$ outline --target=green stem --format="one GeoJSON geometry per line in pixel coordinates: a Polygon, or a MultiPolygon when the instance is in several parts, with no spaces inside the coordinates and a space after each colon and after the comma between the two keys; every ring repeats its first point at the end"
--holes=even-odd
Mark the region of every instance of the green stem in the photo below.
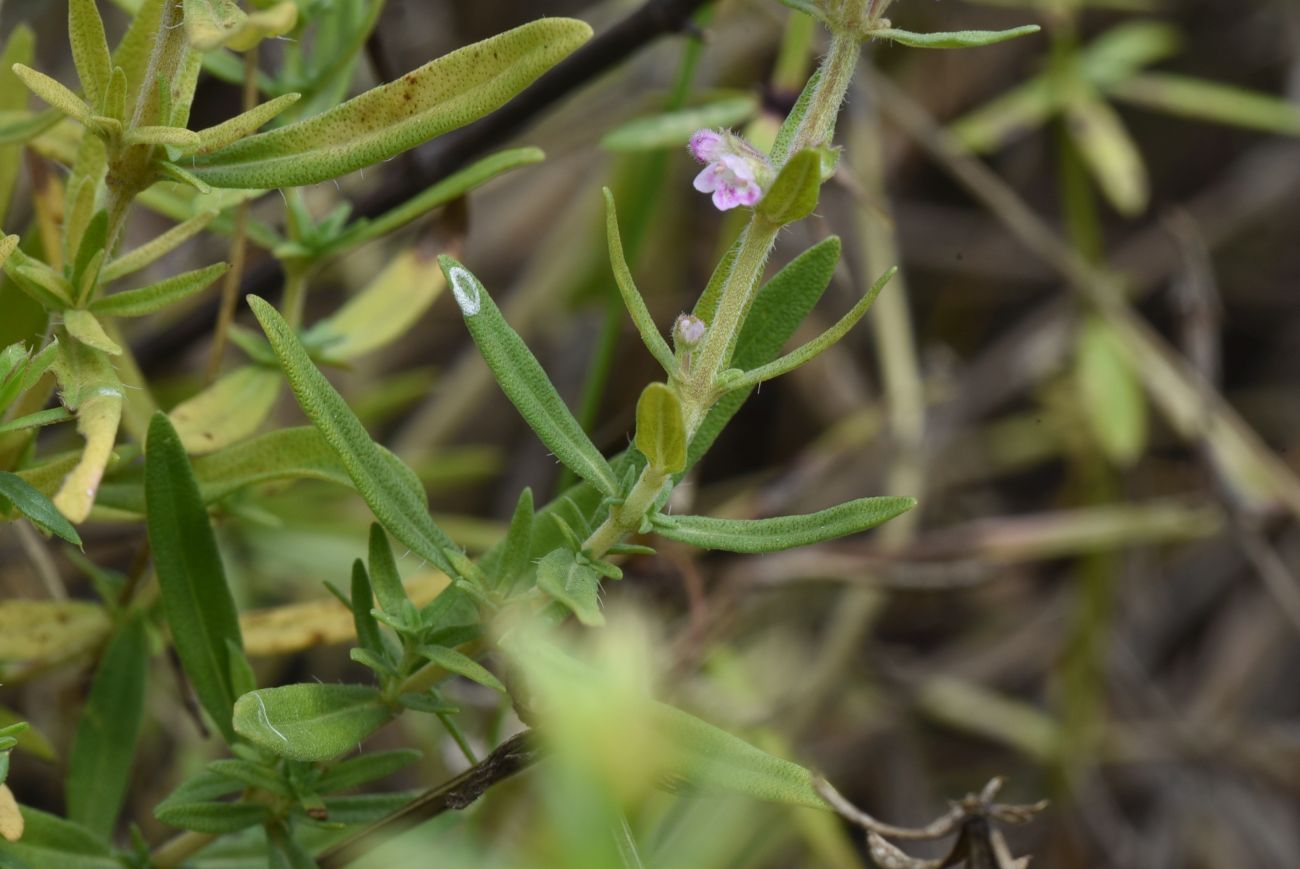
{"type": "Polygon", "coordinates": [[[285,319],[292,328],[296,329],[301,326],[304,312],[309,267],[299,261],[286,261],[284,265],[285,271],[285,281],[281,308],[285,319]]]}
{"type": "Polygon", "coordinates": [[[859,37],[851,34],[835,34],[832,39],[830,49],[821,66],[821,78],[809,103],[808,110],[798,128],[789,151],[790,156],[802,149],[828,144],[833,134],[837,117],[855,70],[860,51],[859,37]]]}

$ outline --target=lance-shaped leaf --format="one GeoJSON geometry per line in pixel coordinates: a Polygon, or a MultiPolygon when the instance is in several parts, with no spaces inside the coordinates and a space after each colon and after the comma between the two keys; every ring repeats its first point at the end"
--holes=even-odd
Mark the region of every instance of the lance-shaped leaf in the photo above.
{"type": "Polygon", "coordinates": [[[154,808],[156,819],[174,827],[215,835],[230,833],[261,823],[269,816],[268,807],[262,803],[221,801],[220,798],[241,790],[244,785],[230,776],[206,770],[186,780],[154,808]]]}
{"type": "Polygon", "coordinates": [[[585,41],[592,31],[584,22],[563,18],[545,18],[464,47],[310,119],[241,140],[225,148],[196,158],[190,170],[202,180],[216,187],[269,188],[310,184],[327,180],[392,157],[431,138],[464,125],[496,109],[585,41]]]}
{"type": "Polygon", "coordinates": [[[1146,396],[1122,343],[1107,325],[1094,316],[1084,319],[1076,346],[1075,375],[1086,423],[1105,455],[1119,467],[1129,467],[1142,455],[1147,441],[1148,419],[1146,396]]]}
{"type": "Polygon", "coordinates": [[[439,260],[473,339],[499,384],[524,419],[560,462],[609,497],[616,496],[619,482],[609,465],[569,410],[537,360],[520,337],[507,323],[496,305],[477,278],[450,256],[440,256],[439,260]]]}
{"type": "Polygon", "coordinates": [[[642,296],[636,287],[624,255],[613,195],[609,188],[603,188],[606,204],[607,232],[609,255],[614,277],[626,307],[646,347],[665,370],[670,373],[676,370],[677,366],[673,352],[663,337],[648,310],[642,296]]]}
{"type": "Polygon", "coordinates": [[[85,124],[89,123],[94,113],[92,109],[74,93],[56,80],[40,72],[22,64],[14,64],[13,72],[29,90],[48,104],[69,116],[85,124]]]}
{"type": "Polygon", "coordinates": [[[357,416],[312,363],[306,351],[287,323],[273,307],[257,296],[249,296],[248,302],[264,331],[302,408],[337,454],[359,492],[385,529],[414,552],[451,576],[458,576],[446,554],[460,552],[455,544],[433,521],[428,513],[423,490],[412,484],[409,472],[400,469],[401,464],[371,439],[357,416]]]}
{"type": "Polygon", "coordinates": [[[869,35],[874,39],[883,39],[897,42],[910,47],[936,49],[957,49],[992,45],[1039,32],[1041,28],[1037,25],[1026,25],[1020,27],[998,31],[971,30],[951,32],[917,33],[894,28],[888,28],[872,31],[869,35]]]}
{"type": "Polygon", "coordinates": [[[526,488],[521,492],[512,517],[507,534],[499,553],[499,560],[494,561],[494,568],[488,574],[494,577],[498,588],[509,590],[517,580],[527,570],[530,560],[534,515],[534,500],[531,488],[526,488]]]}
{"type": "Polygon", "coordinates": [[[147,286],[102,297],[91,303],[89,309],[92,313],[118,317],[135,317],[150,314],[201,291],[227,271],[228,264],[218,263],[207,267],[183,273],[147,286]]]}
{"type": "Polygon", "coordinates": [[[585,626],[601,626],[606,622],[599,606],[599,588],[600,576],[594,568],[577,562],[575,554],[565,549],[558,549],[546,555],[539,563],[537,570],[537,586],[542,592],[571,610],[585,626]]]}
{"type": "Polygon", "coordinates": [[[1300,136],[1300,106],[1289,100],[1209,81],[1165,73],[1143,73],[1118,83],[1108,93],[1130,103],[1182,116],[1291,136],[1300,136]]]}
{"type": "Polygon", "coordinates": [[[151,420],[146,447],[145,476],[148,533],[165,614],[178,656],[201,704],[229,743],[236,738],[231,716],[236,697],[231,676],[231,649],[243,649],[237,612],[228,587],[206,509],[180,438],[165,415],[159,412],[151,420]]]}
{"type": "Polygon", "coordinates": [[[103,24],[95,0],[70,0],[68,12],[69,41],[71,45],[75,65],[85,94],[93,106],[100,106],[108,88],[112,71],[111,61],[103,24]]]}
{"type": "Polygon", "coordinates": [[[82,542],[76,530],[45,495],[17,475],[6,471],[0,471],[0,506],[11,506],[26,517],[38,527],[80,547],[82,542]]]}
{"type": "Polygon", "coordinates": [[[264,39],[279,36],[289,32],[297,22],[297,5],[292,2],[280,2],[269,8],[249,14],[244,12],[234,0],[184,0],[184,26],[191,46],[200,51],[210,51],[224,46],[236,51],[247,51],[264,39]]]}
{"type": "Polygon", "coordinates": [[[224,375],[210,386],[173,408],[169,416],[187,451],[196,454],[208,453],[237,442],[253,434],[270,413],[281,388],[280,377],[274,369],[249,364],[224,375]]]}
{"type": "Polygon", "coordinates": [[[226,121],[198,132],[197,154],[206,154],[231,144],[250,135],[298,101],[302,95],[296,93],[287,93],[261,104],[226,121]]]}
{"type": "Polygon", "coordinates": [[[683,785],[707,791],[725,791],[769,802],[823,809],[829,808],[813,787],[811,772],[796,764],[770,754],[726,731],[674,707],[656,702],[654,706],[654,725],[669,750],[669,786],[683,785]]]}
{"type": "Polygon", "coordinates": [[[204,211],[187,219],[149,241],[108,262],[101,271],[101,280],[105,283],[111,282],[141,269],[151,264],[203,230],[219,213],[215,211],[204,211]]]}
{"type": "Polygon", "coordinates": [[[243,737],[258,747],[280,756],[303,761],[323,761],[355,749],[359,743],[393,717],[393,709],[384,702],[376,689],[363,685],[310,683],[262,689],[243,695],[235,705],[235,729],[243,737]]]}
{"type": "Polygon", "coordinates": [[[76,466],[68,474],[52,500],[60,512],[75,524],[83,521],[90,513],[100,481],[111,456],[121,418],[124,398],[123,386],[107,356],[65,335],[59,339],[58,359],[53,365],[60,387],[60,397],[64,405],[77,413],[77,429],[85,440],[85,447],[76,466]]]}
{"type": "Polygon", "coordinates": [[[756,214],[777,225],[783,225],[800,220],[812,213],[818,204],[821,185],[823,181],[822,156],[817,149],[804,149],[792,156],[781,169],[770,188],[756,206],[756,214]]]}
{"type": "Polygon", "coordinates": [[[111,836],[126,792],[143,715],[149,657],[148,638],[143,617],[137,613],[126,620],[106,649],[93,679],[89,696],[79,718],[70,756],[66,791],[68,817],[107,839],[111,836]]]}
{"type": "Polygon", "coordinates": [[[26,143],[36,138],[62,120],[64,115],[55,109],[49,109],[39,112],[0,110],[0,146],[26,143]]]}
{"type": "Polygon", "coordinates": [[[420,751],[409,749],[400,749],[389,751],[371,753],[339,762],[323,772],[313,785],[316,791],[323,794],[353,788],[388,776],[406,767],[420,759],[421,755],[420,751]]]}
{"type": "Polygon", "coordinates": [[[734,377],[725,377],[722,387],[726,389],[746,389],[789,372],[805,364],[841,339],[862,318],[883,289],[897,272],[897,267],[892,267],[879,279],[862,299],[833,326],[814,339],[778,359],[734,377]]]}
{"type": "Polygon", "coordinates": [[[146,145],[169,146],[188,151],[199,147],[200,141],[198,134],[193,131],[184,128],[158,125],[133,127],[126,131],[125,142],[129,145],[146,145]]]}
{"type": "Polygon", "coordinates": [[[1066,116],[1070,136],[1081,157],[1106,198],[1122,215],[1135,216],[1145,210],[1149,199],[1149,183],[1142,155],[1116,111],[1094,92],[1081,88],[1066,106],[1066,116]]]}
{"type": "Polygon", "coordinates": [[[419,650],[419,654],[451,673],[456,674],[503,694],[507,693],[505,687],[494,674],[468,656],[454,649],[443,646],[424,646],[419,650]]]}
{"type": "Polygon", "coordinates": [[[758,100],[748,93],[722,97],[703,104],[631,120],[606,133],[600,140],[601,147],[613,151],[637,151],[671,147],[684,147],[695,132],[703,128],[727,128],[736,127],[754,115],[758,108],[758,100]]]}
{"type": "Polygon", "coordinates": [[[670,474],[685,470],[687,450],[685,425],[680,400],[675,392],[664,383],[650,383],[642,393],[637,403],[635,444],[652,467],[661,473],[670,474]]]}
{"type": "Polygon", "coordinates": [[[378,658],[386,666],[388,665],[386,650],[377,621],[372,613],[374,597],[370,582],[363,562],[359,559],[354,561],[352,573],[349,604],[352,612],[359,648],[353,651],[365,651],[378,658]]]}
{"type": "Polygon", "coordinates": [[[750,520],[656,514],[651,520],[657,533],[670,539],[707,549],[717,549],[741,553],[758,553],[773,552],[817,543],[864,531],[905,513],[916,505],[915,498],[886,496],[858,499],[815,513],[750,520]]]}

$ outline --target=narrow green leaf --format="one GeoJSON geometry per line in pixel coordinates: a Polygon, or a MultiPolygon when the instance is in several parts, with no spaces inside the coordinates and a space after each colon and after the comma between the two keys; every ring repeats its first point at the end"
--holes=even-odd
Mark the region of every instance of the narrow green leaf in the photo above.
{"type": "Polygon", "coordinates": [[[507,693],[506,688],[495,675],[466,655],[452,648],[441,646],[424,646],[419,651],[420,655],[450,672],[461,676],[503,694],[507,693]]]}
{"type": "Polygon", "coordinates": [[[11,68],[20,63],[31,65],[34,57],[35,39],[32,29],[26,24],[11,26],[0,57],[0,223],[8,212],[12,195],[18,176],[24,149],[20,145],[26,143],[54,125],[62,118],[62,113],[52,109],[34,113],[28,111],[28,92],[11,68]]]}
{"type": "Polygon", "coordinates": [[[203,290],[229,269],[226,263],[218,263],[207,267],[183,273],[143,287],[102,297],[91,303],[89,309],[92,313],[118,317],[135,317],[150,314],[203,290]]]}
{"type": "Polygon", "coordinates": [[[154,808],[154,814],[157,819],[174,827],[216,835],[230,833],[262,823],[269,815],[268,807],[261,803],[217,801],[219,798],[242,790],[242,782],[229,776],[206,770],[186,780],[154,808]]]}
{"type": "Polygon", "coordinates": [[[385,650],[378,624],[371,612],[374,602],[371,585],[362,561],[358,559],[354,561],[351,578],[350,601],[358,642],[361,648],[383,657],[385,650]]]}
{"type": "Polygon", "coordinates": [[[258,747],[283,757],[305,761],[323,761],[355,749],[360,742],[392,718],[393,710],[383,702],[377,689],[359,685],[311,683],[263,689],[241,696],[235,706],[234,724],[237,732],[258,747]]]}
{"type": "Polygon", "coordinates": [[[817,149],[804,149],[792,156],[781,169],[772,185],[755,207],[756,213],[774,224],[785,225],[802,219],[812,213],[818,204],[822,180],[822,157],[817,149]]]}
{"type": "Polygon", "coordinates": [[[108,86],[104,96],[101,108],[102,114],[124,124],[128,121],[127,114],[126,99],[128,88],[125,73],[121,67],[113,67],[108,86]]]}
{"type": "Polygon", "coordinates": [[[40,112],[16,111],[0,110],[0,146],[5,145],[24,144],[33,140],[54,126],[64,118],[64,114],[55,109],[48,109],[40,112]]]}
{"type": "Polygon", "coordinates": [[[655,726],[672,751],[671,772],[674,780],[702,790],[724,791],[775,803],[823,809],[829,808],[813,788],[811,771],[765,752],[724,730],[669,705],[655,704],[655,726]]]}
{"type": "Polygon", "coordinates": [[[666,342],[650,314],[627,265],[623,250],[613,195],[609,188],[603,188],[606,204],[607,236],[610,262],[615,279],[625,305],[646,347],[667,373],[675,372],[677,365],[673,352],[666,342]]]}
{"type": "Polygon", "coordinates": [[[153,165],[155,170],[163,177],[192,188],[200,194],[207,195],[212,193],[212,187],[191,172],[172,162],[158,159],[153,165]]]}
{"type": "MultiPolygon", "coordinates": [[[[83,305],[94,288],[106,253],[108,216],[106,211],[101,209],[95,212],[86,225],[84,231],[80,236],[74,260],[71,283],[77,290],[76,300],[78,305],[83,305]]],[[[84,188],[91,191],[93,201],[93,189],[96,185],[88,183],[84,188]]]]}
{"type": "Polygon", "coordinates": [[[382,609],[389,614],[396,616],[404,612],[409,601],[388,540],[383,528],[376,524],[372,524],[370,530],[368,553],[368,562],[375,594],[382,609]]]}
{"type": "Polygon", "coordinates": [[[557,549],[544,557],[537,566],[537,588],[572,611],[583,624],[589,626],[602,626],[605,621],[599,605],[599,574],[589,566],[577,563],[574,553],[564,549],[557,549]]]}
{"type": "Polygon", "coordinates": [[[34,286],[40,291],[34,294],[49,310],[58,311],[73,304],[73,289],[63,277],[57,274],[43,264],[28,258],[19,265],[17,256],[6,261],[5,268],[19,283],[27,288],[34,286]]]}
{"type": "Polygon", "coordinates": [[[146,71],[159,30],[164,6],[167,0],[142,0],[135,11],[127,31],[113,51],[112,64],[123,69],[128,86],[126,105],[133,106],[137,103],[139,86],[147,79],[146,71]]]}
{"type": "Polygon", "coordinates": [[[532,534],[534,515],[534,500],[531,488],[526,487],[521,493],[512,516],[496,573],[498,588],[510,590],[518,578],[526,574],[530,561],[532,534]]]}
{"type": "Polygon", "coordinates": [[[330,254],[337,254],[356,246],[388,234],[438,207],[453,201],[501,174],[516,168],[541,162],[545,154],[536,147],[521,147],[492,154],[446,177],[396,207],[373,219],[362,218],[356,221],[325,250],[330,254]]]}
{"type": "Polygon", "coordinates": [[[74,417],[66,408],[58,407],[37,412],[13,419],[0,425],[0,434],[45,426],[66,421],[74,417]]]}
{"type": "Polygon", "coordinates": [[[14,73],[29,90],[52,107],[85,124],[89,123],[94,111],[70,90],[54,79],[22,64],[15,64],[12,68],[14,73]]]}
{"type": "Polygon", "coordinates": [[[0,501],[6,502],[25,516],[38,527],[80,547],[82,542],[76,530],[45,495],[15,474],[5,471],[0,471],[0,501]]]}
{"type": "Polygon", "coordinates": [[[101,278],[105,283],[113,281],[139,270],[154,262],[200,232],[219,214],[215,211],[203,211],[187,219],[146,243],[111,261],[102,269],[101,278]]]}
{"type": "Polygon", "coordinates": [[[111,355],[121,355],[123,349],[108,336],[94,314],[87,310],[79,309],[70,309],[64,312],[64,325],[69,335],[87,346],[111,355]]]}
{"type": "Polygon", "coordinates": [[[637,403],[635,444],[653,468],[663,473],[677,473],[685,469],[687,449],[685,425],[680,401],[676,393],[665,384],[656,382],[648,385],[642,393],[637,403]]]}
{"type": "Polygon", "coordinates": [[[1107,325],[1095,317],[1087,317],[1081,328],[1076,349],[1075,372],[1086,424],[1107,457],[1120,467],[1129,467],[1137,461],[1145,450],[1148,434],[1148,409],[1145,394],[1121,342],[1107,325]]]}
{"type": "Polygon", "coordinates": [[[236,758],[234,759],[221,759],[209,762],[205,768],[209,772],[232,779],[244,785],[282,796],[293,796],[288,783],[280,773],[261,763],[236,758]]]}
{"type": "Polygon", "coordinates": [[[1082,159],[1108,201],[1124,216],[1136,216],[1146,209],[1149,199],[1149,181],[1141,153],[1115,110],[1095,93],[1080,91],[1066,105],[1066,115],[1070,136],[1082,159]]]}
{"type": "Polygon", "coordinates": [[[224,147],[248,136],[286,110],[300,99],[301,95],[297,93],[287,93],[235,116],[226,121],[199,131],[196,154],[206,154],[224,147]]]}
{"type": "MultiPolygon", "coordinates": [[[[743,370],[757,368],[775,357],[815,305],[829,284],[839,259],[841,241],[833,236],[813,246],[793,260],[760,289],[741,330],[731,364],[743,370]]],[[[688,452],[688,467],[698,461],[748,396],[750,391],[743,389],[728,393],[716,402],[693,435],[688,452]]]]}
{"type": "Polygon", "coordinates": [[[384,160],[436,136],[462,126],[496,109],[584,42],[592,34],[589,25],[569,18],[544,18],[458,50],[308,120],[242,139],[227,147],[196,158],[191,171],[213,186],[265,189],[318,183],[384,160]]]}
{"type": "MultiPolygon", "coordinates": [[[[821,69],[817,68],[809,78],[790,112],[782,123],[774,140],[770,155],[773,165],[783,165],[788,158],[797,131],[808,111],[813,97],[819,89],[821,77],[821,69]]],[[[703,317],[707,322],[711,317],[703,317]]]]}
{"type": "Polygon", "coordinates": [[[473,339],[502,389],[529,425],[560,462],[608,496],[616,496],[618,489],[617,479],[604,458],[566,406],[539,363],[516,332],[512,329],[478,279],[453,258],[440,255],[439,260],[473,339]]]}
{"type": "Polygon", "coordinates": [[[992,45],[1039,32],[1042,28],[1037,25],[1027,25],[999,31],[980,31],[976,30],[951,32],[919,33],[893,28],[889,28],[872,31],[869,35],[874,39],[883,39],[897,42],[910,47],[936,49],[957,49],[992,45]]]}
{"type": "Polygon", "coordinates": [[[129,782],[136,744],[143,718],[149,651],[145,621],[139,613],[126,620],[106,649],[93,679],[88,699],[80,714],[70,755],[66,791],[68,817],[106,839],[111,837],[129,782]]]}
{"type": "Polygon", "coordinates": [[[325,794],[352,788],[392,775],[420,759],[422,753],[408,748],[383,752],[376,752],[345,760],[333,765],[322,773],[314,783],[315,791],[325,794]]]}
{"type": "Polygon", "coordinates": [[[751,520],[721,519],[698,516],[672,516],[657,514],[651,518],[656,531],[664,537],[703,548],[745,553],[773,552],[817,543],[864,531],[905,513],[917,504],[914,498],[885,496],[854,500],[816,513],[751,520]]]}
{"type": "Polygon", "coordinates": [[[112,73],[112,66],[103,24],[95,0],[70,0],[68,11],[68,34],[74,61],[85,95],[92,106],[99,107],[103,104],[112,73]]]}
{"type": "Polygon", "coordinates": [[[397,469],[391,454],[372,441],[359,419],[313,364],[293,331],[275,309],[257,296],[249,296],[248,302],[268,338],[302,408],[338,455],[354,484],[381,524],[397,539],[450,576],[458,576],[446,554],[460,551],[429,516],[422,489],[412,486],[409,474],[397,469]]]}
{"type": "Polygon", "coordinates": [[[600,147],[612,151],[638,151],[672,147],[684,147],[694,133],[702,128],[729,128],[738,126],[753,116],[758,108],[758,100],[751,94],[728,95],[700,105],[638,118],[626,122],[606,133],[600,140],[600,147]]]}
{"type": "Polygon", "coordinates": [[[229,743],[236,738],[231,716],[235,700],[231,678],[227,641],[242,649],[238,617],[226,580],[209,519],[181,440],[165,415],[159,411],[150,422],[145,461],[148,535],[153,554],[165,614],[178,656],[201,704],[229,743]]]}
{"type": "Polygon", "coordinates": [[[840,340],[866,313],[874,301],[897,272],[897,267],[893,267],[877,280],[865,296],[833,326],[814,339],[776,360],[749,371],[734,379],[728,379],[725,384],[727,389],[748,388],[791,371],[803,365],[840,340]]]}
{"type": "Polygon", "coordinates": [[[173,408],[169,417],[187,451],[194,454],[208,453],[225,447],[251,436],[262,424],[270,413],[282,386],[276,370],[254,365],[241,367],[221,377],[205,389],[173,408]]]}
{"type": "Polygon", "coordinates": [[[131,127],[126,131],[125,142],[129,145],[143,145],[170,146],[186,151],[197,149],[201,143],[199,136],[193,131],[178,127],[160,125],[131,127]]]}

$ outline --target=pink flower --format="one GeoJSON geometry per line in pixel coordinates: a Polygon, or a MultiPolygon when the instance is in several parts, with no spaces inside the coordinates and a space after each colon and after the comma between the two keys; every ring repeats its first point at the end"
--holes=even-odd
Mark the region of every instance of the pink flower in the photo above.
{"type": "Polygon", "coordinates": [[[773,172],[764,156],[743,140],[731,133],[703,129],[696,132],[690,140],[689,149],[696,160],[707,164],[694,180],[695,189],[704,193],[711,193],[713,204],[720,210],[729,210],[738,206],[753,206],[763,197],[763,185],[773,172]]]}

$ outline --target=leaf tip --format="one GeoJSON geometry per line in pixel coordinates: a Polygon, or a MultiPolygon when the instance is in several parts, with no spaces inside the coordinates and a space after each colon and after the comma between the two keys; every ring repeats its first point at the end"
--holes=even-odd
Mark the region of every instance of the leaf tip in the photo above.
{"type": "Polygon", "coordinates": [[[481,286],[475,277],[462,265],[452,257],[442,254],[439,258],[439,263],[453,292],[454,297],[464,316],[469,317],[478,314],[482,307],[481,286]]]}

